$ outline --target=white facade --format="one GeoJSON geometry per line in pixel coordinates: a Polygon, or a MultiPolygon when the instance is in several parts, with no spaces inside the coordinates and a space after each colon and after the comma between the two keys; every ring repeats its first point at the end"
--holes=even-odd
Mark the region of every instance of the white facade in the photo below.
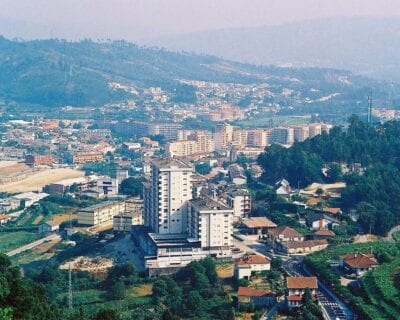
{"type": "Polygon", "coordinates": [[[173,233],[187,233],[187,203],[192,197],[192,193],[191,176],[193,171],[193,167],[185,162],[173,159],[160,159],[152,162],[151,169],[152,169],[150,183],[144,190],[144,222],[146,226],[150,227],[153,232],[162,234],[173,233]]]}
{"type": "Polygon", "coordinates": [[[105,196],[112,196],[117,195],[119,191],[118,188],[118,179],[106,178],[102,178],[97,181],[97,189],[105,196]]]}
{"type": "Polygon", "coordinates": [[[107,222],[112,221],[114,216],[123,213],[125,209],[125,205],[124,202],[112,201],[108,201],[106,202],[102,202],[92,206],[85,208],[80,209],[78,212],[78,223],[84,225],[92,226],[96,226],[107,222]]]}
{"type": "Polygon", "coordinates": [[[215,149],[219,151],[224,150],[226,150],[229,145],[233,140],[233,126],[229,124],[224,123],[222,124],[217,125],[216,131],[214,135],[215,149]]]}
{"type": "Polygon", "coordinates": [[[233,218],[235,222],[240,220],[245,217],[248,216],[251,210],[251,197],[250,193],[246,190],[242,189],[244,190],[236,190],[227,194],[227,198],[226,201],[228,206],[233,209],[234,214],[233,218]]]}
{"type": "Polygon", "coordinates": [[[232,243],[232,230],[233,210],[209,198],[200,198],[189,201],[189,218],[188,222],[189,238],[192,239],[200,240],[202,250],[219,255],[230,255],[230,247],[232,243]]]}

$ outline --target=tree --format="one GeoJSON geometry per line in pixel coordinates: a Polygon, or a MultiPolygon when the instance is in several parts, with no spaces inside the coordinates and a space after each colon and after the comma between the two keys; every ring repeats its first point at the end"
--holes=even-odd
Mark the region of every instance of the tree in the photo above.
{"type": "Polygon", "coordinates": [[[115,284],[111,286],[110,291],[110,296],[112,299],[119,300],[125,298],[126,294],[126,289],[125,285],[123,281],[120,280],[115,283],[115,284]]]}
{"type": "Polygon", "coordinates": [[[201,316],[206,308],[206,303],[205,301],[199,292],[199,291],[195,290],[191,290],[189,293],[185,304],[188,311],[189,310],[190,311],[190,315],[192,316],[194,315],[201,316]]]}
{"type": "Polygon", "coordinates": [[[101,309],[94,315],[92,319],[95,320],[122,320],[122,317],[118,314],[116,310],[105,309],[101,309]]]}
{"type": "Polygon", "coordinates": [[[317,195],[317,196],[321,197],[324,193],[324,190],[321,188],[317,188],[315,192],[317,195]]]}
{"type": "Polygon", "coordinates": [[[274,257],[273,259],[272,257],[271,264],[271,268],[277,270],[281,269],[281,268],[283,264],[283,262],[281,258],[279,257],[274,257]]]}
{"type": "Polygon", "coordinates": [[[328,168],[327,175],[328,180],[329,178],[329,182],[331,182],[333,183],[341,180],[342,178],[342,170],[340,165],[336,163],[331,163],[328,168]]]}
{"type": "Polygon", "coordinates": [[[8,307],[6,308],[0,308],[0,320],[13,320],[12,313],[12,309],[8,307]]]}
{"type": "Polygon", "coordinates": [[[125,179],[121,182],[120,191],[122,194],[134,196],[140,195],[142,193],[143,185],[143,180],[144,179],[140,178],[128,177],[130,178],[125,179]]]}
{"type": "Polygon", "coordinates": [[[174,316],[170,310],[168,309],[167,309],[163,312],[162,319],[163,320],[179,320],[179,317],[178,316],[174,316]]]}
{"type": "Polygon", "coordinates": [[[208,163],[204,162],[200,163],[196,163],[195,165],[195,168],[196,172],[202,175],[206,175],[206,174],[210,173],[212,168],[211,167],[208,163]]]}

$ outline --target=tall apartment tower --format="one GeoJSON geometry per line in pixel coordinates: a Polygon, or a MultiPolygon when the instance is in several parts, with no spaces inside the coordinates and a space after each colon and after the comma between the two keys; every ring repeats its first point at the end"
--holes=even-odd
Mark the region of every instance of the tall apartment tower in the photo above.
{"type": "Polygon", "coordinates": [[[144,185],[144,224],[152,230],[152,232],[161,234],[182,233],[187,233],[187,212],[188,202],[192,197],[192,193],[191,176],[193,172],[193,167],[188,163],[176,159],[166,158],[163,158],[152,161],[151,166],[151,176],[150,183],[144,185]]]}
{"type": "Polygon", "coordinates": [[[218,124],[216,127],[216,131],[214,135],[215,149],[219,151],[224,150],[226,150],[229,146],[233,139],[233,126],[229,124],[225,123],[221,123],[223,124],[218,124]]]}
{"type": "Polygon", "coordinates": [[[188,230],[189,238],[200,241],[202,250],[208,251],[211,256],[222,255],[227,255],[230,251],[230,247],[232,243],[232,233],[233,211],[234,210],[224,205],[209,198],[197,198],[189,201],[188,224],[188,230]]]}

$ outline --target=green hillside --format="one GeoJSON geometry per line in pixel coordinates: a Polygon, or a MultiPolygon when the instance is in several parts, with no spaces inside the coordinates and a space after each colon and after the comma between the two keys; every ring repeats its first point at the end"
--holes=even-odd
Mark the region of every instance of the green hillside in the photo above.
{"type": "MultiPolygon", "coordinates": [[[[339,96],[329,101],[330,105],[341,107],[356,107],[364,99],[369,90],[373,89],[375,99],[388,96],[384,85],[372,80],[354,75],[346,71],[313,68],[301,69],[256,66],[236,63],[209,56],[203,56],[186,53],[174,53],[154,48],[144,48],[122,41],[96,43],[92,41],[71,42],[60,40],[15,41],[0,37],[0,102],[28,106],[32,105],[49,107],[70,105],[75,106],[97,106],[122,100],[129,98],[131,94],[125,91],[110,89],[109,82],[115,82],[135,86],[140,94],[142,89],[152,86],[158,86],[172,94],[173,102],[195,102],[195,87],[181,83],[179,79],[247,84],[267,83],[273,95],[281,95],[283,89],[288,88],[294,92],[286,101],[279,101],[284,105],[293,100],[304,101],[308,96],[312,99],[316,88],[320,95],[340,92],[339,96]]],[[[302,106],[311,112],[325,102],[309,103],[302,106]]]]}

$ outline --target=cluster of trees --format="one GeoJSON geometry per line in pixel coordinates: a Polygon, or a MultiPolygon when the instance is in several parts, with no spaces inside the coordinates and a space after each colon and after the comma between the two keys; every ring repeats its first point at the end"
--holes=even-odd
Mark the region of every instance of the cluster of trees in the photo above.
{"type": "Polygon", "coordinates": [[[140,178],[130,177],[123,180],[122,181],[120,187],[120,192],[123,194],[133,196],[137,196],[141,194],[142,194],[144,178],[140,178]]]}
{"type": "Polygon", "coordinates": [[[227,320],[234,319],[234,312],[230,302],[228,302],[218,280],[215,263],[211,258],[206,258],[202,260],[191,262],[187,267],[182,270],[173,277],[162,277],[155,281],[153,288],[153,299],[155,304],[169,311],[163,311],[174,316],[193,319],[225,319],[227,320]],[[226,308],[221,307],[224,303],[226,308]]]}
{"type": "Polygon", "coordinates": [[[205,175],[211,172],[212,169],[208,162],[199,162],[197,163],[195,163],[195,168],[196,172],[202,175],[205,175]]]}
{"type": "Polygon", "coordinates": [[[86,175],[90,175],[94,173],[101,175],[107,175],[113,178],[115,178],[116,175],[117,165],[115,162],[91,162],[93,163],[88,163],[84,164],[82,168],[86,175]]]}
{"type": "Polygon", "coordinates": [[[111,299],[118,300],[125,298],[126,294],[126,288],[129,286],[140,283],[142,281],[139,277],[138,273],[134,266],[130,263],[123,263],[125,264],[113,266],[108,272],[107,278],[103,281],[103,286],[108,292],[111,299]]]}
{"type": "Polygon", "coordinates": [[[347,177],[346,181],[348,185],[342,195],[343,205],[348,208],[356,208],[360,216],[359,220],[366,230],[370,231],[376,234],[383,235],[387,233],[393,226],[399,223],[400,217],[400,213],[398,210],[400,203],[400,172],[399,168],[392,164],[386,164],[378,163],[367,170],[364,175],[352,175],[347,177]]]}
{"type": "Polygon", "coordinates": [[[305,262],[310,270],[312,270],[319,279],[326,284],[354,310],[360,319],[381,319],[382,317],[376,309],[370,307],[370,302],[363,295],[362,290],[350,290],[350,288],[341,285],[339,272],[335,269],[331,267],[329,261],[338,259],[340,255],[356,252],[368,253],[372,251],[376,257],[379,264],[384,264],[394,262],[397,260],[400,254],[400,246],[398,243],[376,242],[369,243],[345,245],[341,246],[333,247],[329,249],[313,253],[305,257],[305,262]]]}
{"type": "Polygon", "coordinates": [[[284,148],[273,144],[257,160],[264,169],[262,180],[270,185],[282,177],[287,179],[291,185],[303,187],[313,182],[331,182],[344,179],[348,186],[343,194],[343,201],[342,205],[346,208],[357,208],[360,213],[360,221],[367,229],[377,234],[384,234],[392,227],[400,221],[400,214],[397,209],[400,203],[400,138],[400,121],[390,121],[383,124],[372,125],[364,123],[356,116],[352,116],[347,130],[340,127],[333,128],[329,134],[324,133],[311,139],[295,144],[290,148],[284,148]],[[360,164],[365,170],[364,174],[347,174],[342,177],[341,169],[339,163],[345,163],[350,168],[355,164],[360,164]],[[322,174],[322,170],[324,166],[328,166],[327,175],[322,174]]]}
{"type": "Polygon", "coordinates": [[[0,319],[4,320],[21,319],[41,320],[44,319],[55,320],[62,319],[60,311],[58,308],[50,304],[47,299],[46,292],[43,287],[30,280],[23,277],[18,267],[12,266],[10,260],[4,255],[0,255],[0,319]]]}

